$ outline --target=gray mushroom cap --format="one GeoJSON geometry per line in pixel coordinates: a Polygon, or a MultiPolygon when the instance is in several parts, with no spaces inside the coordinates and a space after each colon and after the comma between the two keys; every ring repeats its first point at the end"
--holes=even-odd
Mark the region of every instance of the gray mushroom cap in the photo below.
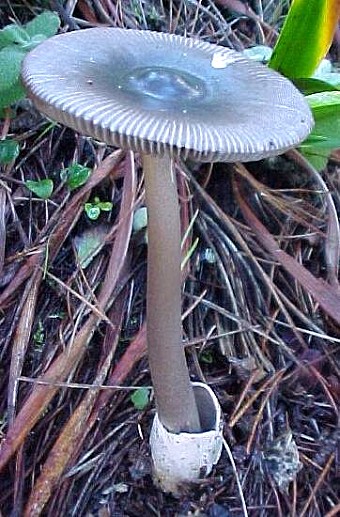
{"type": "Polygon", "coordinates": [[[70,127],[81,133],[115,146],[152,154],[169,153],[203,161],[251,161],[278,154],[300,143],[309,133],[313,125],[312,115],[304,98],[288,80],[261,64],[247,60],[243,55],[232,50],[198,40],[170,34],[115,28],[94,28],[59,35],[45,41],[27,55],[23,63],[22,79],[35,106],[50,118],[70,127]]]}

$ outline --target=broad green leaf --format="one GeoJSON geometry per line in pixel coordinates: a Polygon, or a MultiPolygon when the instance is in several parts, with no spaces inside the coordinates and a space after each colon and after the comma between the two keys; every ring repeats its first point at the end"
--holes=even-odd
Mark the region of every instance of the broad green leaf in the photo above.
{"type": "MultiPolygon", "coordinates": [[[[303,150],[310,148],[316,153],[324,156],[328,156],[333,148],[334,149],[340,148],[340,136],[328,136],[330,137],[314,134],[300,145],[303,150]]],[[[326,132],[324,129],[324,133],[326,136],[326,132]]]]}
{"type": "Polygon", "coordinates": [[[0,30],[0,49],[4,48],[12,44],[15,44],[19,47],[28,51],[33,48],[42,41],[56,34],[60,25],[59,17],[53,12],[47,11],[37,16],[29,22],[23,27],[17,24],[13,24],[7,25],[4,29],[0,30]]]}
{"type": "Polygon", "coordinates": [[[20,72],[22,62],[25,55],[25,52],[13,45],[0,49],[0,96],[3,90],[5,90],[17,84],[20,72]]]}
{"type": "Polygon", "coordinates": [[[5,139],[7,140],[1,140],[0,143],[0,163],[3,164],[7,164],[13,161],[19,154],[19,145],[15,140],[9,139],[5,139]]]}
{"type": "Polygon", "coordinates": [[[333,91],[338,88],[332,84],[329,83],[323,80],[317,79],[319,78],[297,78],[293,80],[294,83],[297,88],[306,95],[310,95],[316,93],[327,91],[333,91]]]}
{"type": "Polygon", "coordinates": [[[135,408],[139,410],[144,410],[148,404],[149,402],[150,389],[145,387],[143,387],[135,390],[130,397],[131,400],[135,408]]]}
{"type": "Polygon", "coordinates": [[[23,45],[28,42],[30,38],[28,33],[26,32],[24,28],[16,24],[10,24],[0,31],[0,48],[3,48],[9,45],[14,44],[23,45]]]}
{"type": "MultiPolygon", "coordinates": [[[[19,81],[13,85],[9,88],[0,91],[0,110],[7,107],[25,97],[26,93],[24,88],[19,81]]],[[[0,117],[4,115],[0,112],[0,117]]]]}
{"type": "Polygon", "coordinates": [[[338,108],[340,105],[340,91],[326,92],[322,92],[307,96],[306,99],[309,105],[312,109],[314,114],[323,113],[332,109],[332,107],[338,108]]]}
{"type": "Polygon", "coordinates": [[[6,32],[5,29],[7,28],[0,30],[0,50],[8,45],[13,43],[13,41],[11,35],[10,36],[8,29],[6,32]]]}
{"type": "Polygon", "coordinates": [[[340,91],[335,91],[331,92],[322,92],[307,96],[306,98],[312,110],[315,122],[315,126],[312,132],[306,140],[300,146],[302,152],[318,169],[323,168],[332,149],[340,148],[340,91]]]}
{"type": "Polygon", "coordinates": [[[82,165],[77,163],[76,163],[62,170],[60,174],[61,179],[66,182],[67,185],[70,190],[73,190],[85,184],[90,176],[91,174],[91,168],[82,165]]]}
{"type": "Polygon", "coordinates": [[[325,154],[320,151],[316,151],[316,152],[311,148],[309,149],[301,150],[303,155],[305,156],[305,157],[316,170],[320,171],[326,167],[328,162],[329,152],[325,153],[325,154]]]}
{"type": "Polygon", "coordinates": [[[25,90],[19,79],[22,61],[25,55],[25,52],[14,44],[12,44],[0,50],[0,109],[8,107],[25,96],[25,90]]]}
{"type": "Polygon", "coordinates": [[[39,181],[28,180],[24,183],[28,189],[39,197],[43,199],[48,199],[51,195],[53,191],[53,181],[50,179],[44,179],[39,181]]]}
{"type": "Polygon", "coordinates": [[[339,18],[340,8],[340,0],[294,0],[291,6],[285,22],[269,63],[270,67],[277,70],[288,78],[310,77],[320,62],[326,54],[332,42],[337,23],[339,18]]]}
{"type": "Polygon", "coordinates": [[[26,52],[28,52],[33,49],[39,44],[46,39],[48,39],[42,34],[38,34],[31,38],[25,43],[21,45],[21,48],[26,52]]]}
{"type": "Polygon", "coordinates": [[[57,14],[50,11],[46,11],[41,14],[37,16],[32,20],[25,25],[25,29],[31,38],[37,35],[42,35],[48,38],[56,34],[59,28],[60,24],[60,20],[57,14]]]}

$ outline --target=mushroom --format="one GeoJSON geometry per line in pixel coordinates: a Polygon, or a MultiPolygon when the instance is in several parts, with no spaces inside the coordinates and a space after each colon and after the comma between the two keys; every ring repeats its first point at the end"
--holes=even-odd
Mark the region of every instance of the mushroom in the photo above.
{"type": "MultiPolygon", "coordinates": [[[[175,486],[179,479],[199,478],[202,465],[208,471],[218,458],[222,444],[218,405],[211,390],[205,391],[204,384],[191,384],[182,343],[181,310],[181,278],[180,217],[173,158],[178,157],[204,161],[252,161],[279,154],[301,142],[309,133],[313,124],[311,113],[303,97],[289,81],[261,64],[250,61],[235,51],[194,39],[168,34],[116,28],[92,28],[56,36],[44,42],[27,55],[23,64],[22,79],[35,106],[47,116],[79,132],[118,147],[134,150],[141,153],[144,173],[148,222],[147,335],[149,366],[154,388],[157,412],[152,433],[152,452],[159,477],[172,476],[171,470],[177,468],[175,484],[164,482],[163,487],[175,486]],[[207,441],[216,445],[209,453],[213,461],[207,460],[206,450],[196,447],[194,455],[200,456],[192,470],[182,467],[187,446],[179,445],[181,460],[171,450],[183,437],[199,441],[201,436],[208,437],[207,441]],[[159,438],[162,442],[160,455],[155,444],[159,438]],[[169,434],[171,443],[169,452],[166,443],[169,434]],[[173,458],[163,460],[168,453],[173,458]]],[[[189,464],[193,459],[188,446],[189,464]]]]}

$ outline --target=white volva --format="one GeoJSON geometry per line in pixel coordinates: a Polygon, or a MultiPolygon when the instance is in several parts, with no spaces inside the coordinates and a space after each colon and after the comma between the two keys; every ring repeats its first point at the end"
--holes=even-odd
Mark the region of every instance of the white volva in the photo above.
{"type": "Polygon", "coordinates": [[[175,434],[167,431],[160,421],[156,412],[153,423],[150,438],[150,443],[155,477],[164,492],[176,493],[184,482],[192,482],[204,477],[210,473],[213,467],[219,460],[222,451],[223,441],[223,425],[220,406],[216,396],[208,385],[198,382],[194,382],[193,387],[197,398],[197,391],[205,390],[204,397],[209,397],[211,401],[211,418],[214,422],[210,430],[199,433],[183,433],[175,434]]]}

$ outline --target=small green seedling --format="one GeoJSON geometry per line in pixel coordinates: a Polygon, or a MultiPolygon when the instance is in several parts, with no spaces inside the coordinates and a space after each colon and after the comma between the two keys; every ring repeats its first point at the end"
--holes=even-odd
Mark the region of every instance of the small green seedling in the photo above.
{"type": "Polygon", "coordinates": [[[209,364],[213,364],[214,360],[214,358],[213,353],[209,350],[205,350],[207,351],[203,351],[200,355],[199,358],[202,363],[209,364]]]}
{"type": "Polygon", "coordinates": [[[97,220],[99,217],[102,211],[104,212],[108,212],[112,210],[113,204],[110,202],[104,201],[100,201],[99,197],[95,197],[93,201],[94,202],[86,203],[84,208],[87,215],[89,219],[93,220],[97,220]]]}
{"type": "Polygon", "coordinates": [[[51,197],[53,190],[54,187],[53,182],[51,179],[45,179],[37,181],[29,180],[25,181],[25,186],[38,197],[44,199],[48,199],[51,197]]]}
{"type": "Polygon", "coordinates": [[[142,387],[135,390],[130,397],[130,399],[132,402],[135,408],[139,410],[144,410],[147,406],[149,402],[150,394],[150,389],[145,387],[142,387]]]}
{"type": "Polygon", "coordinates": [[[46,11],[36,17],[25,25],[21,26],[17,24],[10,24],[0,31],[0,110],[5,108],[25,97],[25,91],[19,79],[22,61],[27,53],[44,40],[56,34],[58,30],[60,23],[59,17],[53,12],[46,11]]]}
{"type": "Polygon", "coordinates": [[[61,180],[66,182],[66,184],[71,191],[85,184],[89,178],[91,174],[91,168],[82,165],[77,163],[76,163],[64,169],[60,172],[60,176],[61,180]]]}
{"type": "Polygon", "coordinates": [[[10,139],[0,140],[0,164],[5,165],[10,163],[14,160],[16,159],[19,154],[19,144],[14,140],[10,139]]]}

